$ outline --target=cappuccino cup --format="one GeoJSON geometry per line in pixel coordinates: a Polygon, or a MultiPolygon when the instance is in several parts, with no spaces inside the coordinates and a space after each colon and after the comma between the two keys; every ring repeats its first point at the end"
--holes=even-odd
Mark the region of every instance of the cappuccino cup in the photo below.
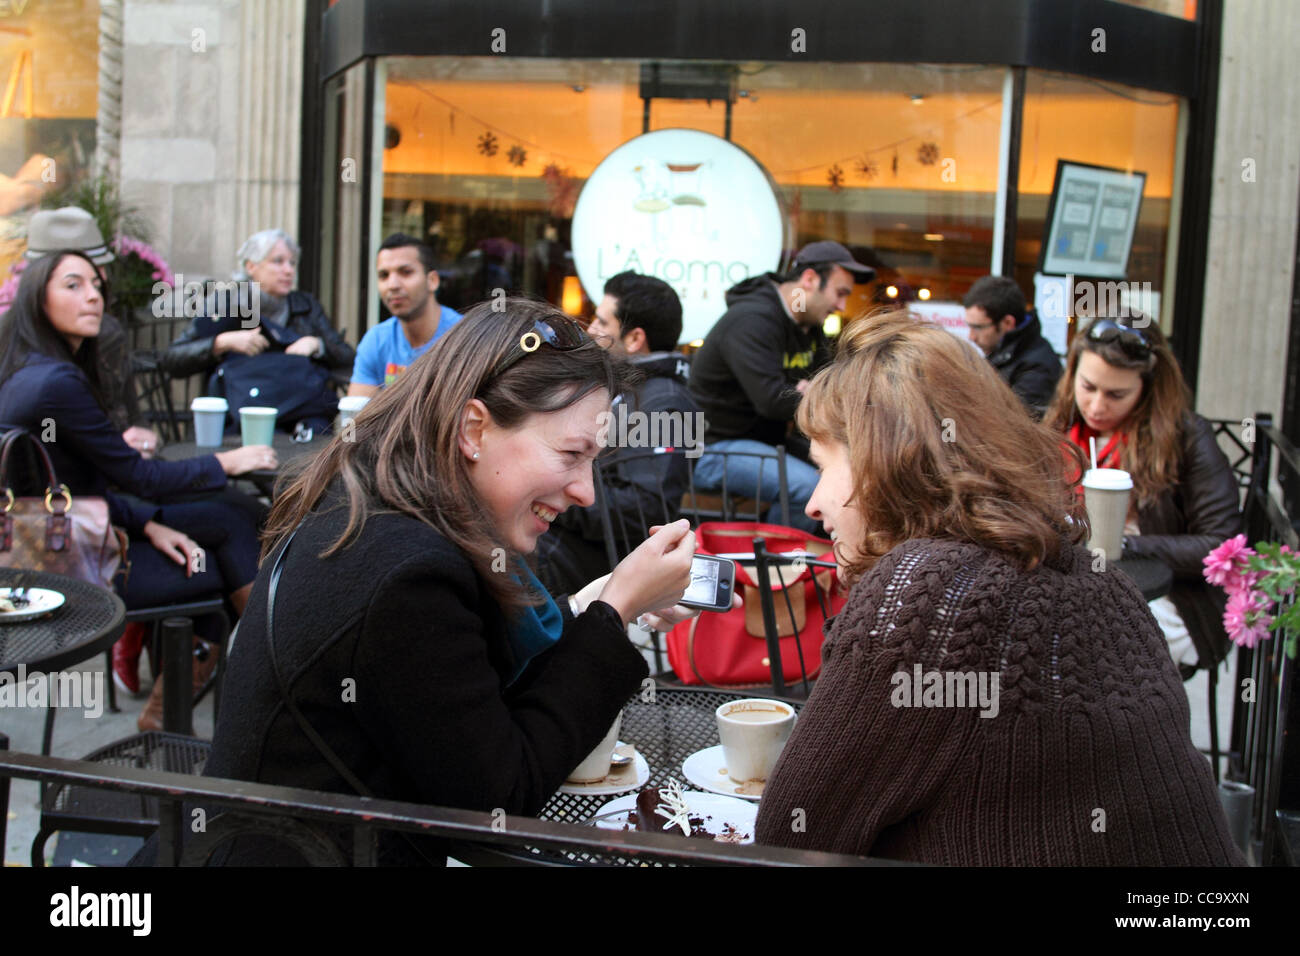
{"type": "Polygon", "coordinates": [[[1133,483],[1130,473],[1119,469],[1097,468],[1085,472],[1082,483],[1091,532],[1088,547],[1090,551],[1101,549],[1108,561],[1120,560],[1122,553],[1122,541],[1133,483]]]}
{"type": "Polygon", "coordinates": [[[609,774],[612,759],[621,727],[622,712],[620,712],[606,735],[597,746],[567,777],[566,783],[590,783],[602,780],[609,774]]]}
{"type": "Polygon", "coordinates": [[[739,784],[766,781],[776,764],[781,752],[793,729],[796,716],[793,708],[781,702],[767,699],[744,699],[723,704],[716,709],[715,716],[730,779],[739,784]]]}

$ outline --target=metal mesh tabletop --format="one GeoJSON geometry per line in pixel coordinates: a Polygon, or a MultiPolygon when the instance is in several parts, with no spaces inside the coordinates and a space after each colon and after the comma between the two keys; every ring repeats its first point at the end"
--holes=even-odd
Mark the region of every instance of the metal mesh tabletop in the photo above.
{"type": "MultiPolygon", "coordinates": [[[[671,780],[676,780],[687,790],[697,789],[682,774],[682,763],[693,753],[720,744],[714,712],[722,703],[763,694],[726,692],[687,688],[655,687],[638,695],[625,707],[620,739],[634,746],[649,764],[650,776],[644,787],[664,787],[671,780]]],[[[617,795],[575,795],[561,792],[554,795],[539,815],[543,820],[577,823],[590,817],[604,804],[615,799],[617,795]]],[[[574,864],[642,866],[646,861],[615,854],[564,854],[534,851],[538,861],[574,864]]],[[[797,711],[803,706],[799,702],[787,701],[797,711]]]]}
{"type": "Polygon", "coordinates": [[[15,673],[20,665],[25,665],[28,671],[53,671],[79,662],[108,649],[122,631],[125,612],[123,604],[113,592],[79,580],[53,573],[0,568],[0,587],[26,587],[43,588],[59,592],[66,598],[64,604],[43,617],[23,622],[0,624],[0,672],[15,673]]]}

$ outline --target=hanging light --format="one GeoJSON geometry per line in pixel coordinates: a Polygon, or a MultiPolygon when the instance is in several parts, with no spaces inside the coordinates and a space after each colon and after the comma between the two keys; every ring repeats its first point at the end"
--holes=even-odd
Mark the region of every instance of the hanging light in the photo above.
{"type": "Polygon", "coordinates": [[[583,307],[583,294],[580,282],[577,276],[566,276],[563,283],[561,303],[561,310],[571,316],[581,316],[583,307]]]}

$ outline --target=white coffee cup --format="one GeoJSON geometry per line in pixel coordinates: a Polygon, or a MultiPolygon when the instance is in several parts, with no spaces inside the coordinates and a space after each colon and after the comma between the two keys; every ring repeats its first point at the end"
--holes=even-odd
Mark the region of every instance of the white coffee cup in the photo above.
{"type": "Polygon", "coordinates": [[[589,783],[601,780],[610,773],[611,762],[621,727],[622,713],[620,712],[606,735],[593,751],[567,776],[566,783],[589,783]]]}
{"type": "Polygon", "coordinates": [[[1122,541],[1129,508],[1129,503],[1133,482],[1130,473],[1119,469],[1097,468],[1085,472],[1082,483],[1091,532],[1088,546],[1089,550],[1101,549],[1107,560],[1114,561],[1122,557],[1122,541]]]}
{"type": "Polygon", "coordinates": [[[716,709],[715,716],[727,766],[728,776],[736,783],[760,782],[768,779],[793,729],[795,718],[794,709],[789,705],[778,701],[765,699],[745,699],[726,703],[716,709]]]}
{"type": "Polygon", "coordinates": [[[221,447],[223,443],[223,436],[226,415],[229,407],[226,399],[219,397],[195,397],[190,404],[193,416],[195,439],[196,445],[203,447],[221,447]]]}
{"type": "Polygon", "coordinates": [[[339,426],[341,427],[354,418],[371,398],[367,396],[346,396],[339,399],[338,405],[339,417],[339,426]]]}

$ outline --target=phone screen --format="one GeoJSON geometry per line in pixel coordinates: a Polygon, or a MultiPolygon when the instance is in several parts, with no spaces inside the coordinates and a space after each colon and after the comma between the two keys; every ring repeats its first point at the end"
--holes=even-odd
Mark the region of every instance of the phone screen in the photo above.
{"type": "Polygon", "coordinates": [[[691,564],[691,583],[681,599],[695,604],[710,605],[718,604],[718,586],[721,564],[716,561],[696,559],[691,564]]]}

